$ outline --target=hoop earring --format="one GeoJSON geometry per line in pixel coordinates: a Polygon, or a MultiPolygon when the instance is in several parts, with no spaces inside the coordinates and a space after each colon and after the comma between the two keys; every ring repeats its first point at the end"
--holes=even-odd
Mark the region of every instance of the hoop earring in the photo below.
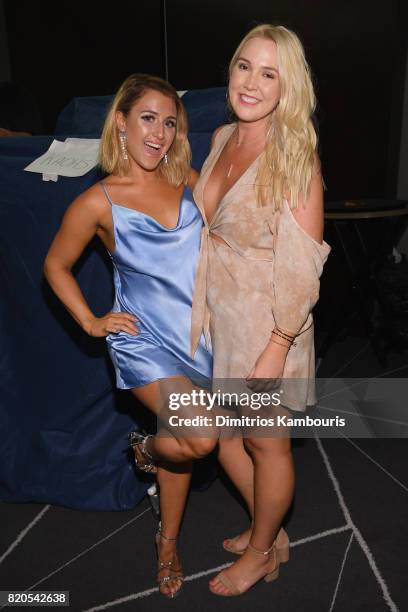
{"type": "Polygon", "coordinates": [[[127,138],[126,136],[126,132],[122,130],[119,131],[119,136],[120,144],[122,152],[122,156],[124,160],[128,160],[128,157],[126,145],[127,138]]]}

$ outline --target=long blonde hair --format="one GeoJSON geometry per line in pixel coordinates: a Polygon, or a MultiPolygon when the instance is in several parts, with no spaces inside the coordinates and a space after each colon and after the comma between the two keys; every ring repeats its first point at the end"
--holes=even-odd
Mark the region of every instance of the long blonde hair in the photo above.
{"type": "Polygon", "coordinates": [[[255,188],[258,203],[262,205],[271,204],[279,210],[283,201],[288,196],[292,208],[296,208],[300,197],[308,197],[315,159],[317,136],[311,119],[316,106],[316,102],[309,67],[306,61],[303,46],[295,33],[282,26],[263,24],[252,29],[240,43],[231,60],[229,67],[230,77],[244,46],[250,39],[261,38],[274,41],[277,47],[277,54],[281,93],[279,103],[271,116],[271,124],[268,132],[266,149],[260,159],[255,188]]]}
{"type": "Polygon", "coordinates": [[[121,112],[126,117],[136,102],[149,90],[158,91],[173,100],[176,106],[177,117],[175,138],[167,154],[168,164],[161,160],[158,171],[172,185],[177,186],[186,182],[189,174],[191,161],[191,149],[187,138],[188,128],[187,114],[181,101],[176,91],[170,83],[158,77],[144,74],[132,74],[121,85],[111,105],[105,121],[101,138],[99,153],[99,164],[103,170],[109,174],[115,174],[121,176],[126,175],[129,169],[129,161],[123,158],[119,140],[119,131],[117,126],[116,117],[117,112],[121,112]]]}

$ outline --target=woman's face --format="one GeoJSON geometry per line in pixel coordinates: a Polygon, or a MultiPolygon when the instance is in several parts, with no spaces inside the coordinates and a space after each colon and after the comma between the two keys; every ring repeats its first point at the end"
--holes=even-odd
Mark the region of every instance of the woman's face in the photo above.
{"type": "Polygon", "coordinates": [[[126,133],[126,144],[128,156],[142,168],[149,171],[155,170],[171,146],[176,134],[177,111],[175,102],[169,97],[156,90],[147,90],[143,96],[136,101],[127,116],[118,111],[116,119],[118,128],[126,133]]]}
{"type": "Polygon", "coordinates": [[[231,73],[229,84],[229,97],[231,105],[239,120],[246,122],[255,122],[266,118],[272,113],[278,104],[280,97],[280,84],[277,57],[277,47],[274,41],[262,38],[252,38],[244,45],[231,73]]]}

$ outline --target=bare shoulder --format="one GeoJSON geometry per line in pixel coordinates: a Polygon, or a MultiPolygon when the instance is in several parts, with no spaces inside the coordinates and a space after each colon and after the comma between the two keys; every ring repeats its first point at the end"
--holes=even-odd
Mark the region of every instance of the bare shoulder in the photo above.
{"type": "Polygon", "coordinates": [[[81,217],[86,216],[95,219],[97,219],[109,210],[109,205],[103,191],[100,183],[98,182],[77,196],[66,211],[76,216],[80,215],[81,217]]]}
{"type": "Polygon", "coordinates": [[[193,168],[191,168],[186,182],[188,187],[193,191],[196,185],[197,181],[199,177],[199,173],[193,168]]]}
{"type": "Polygon", "coordinates": [[[300,226],[317,242],[322,243],[323,237],[324,213],[324,208],[323,185],[320,160],[316,153],[314,159],[313,169],[309,193],[307,198],[299,198],[298,207],[292,210],[292,214],[300,226]]]}

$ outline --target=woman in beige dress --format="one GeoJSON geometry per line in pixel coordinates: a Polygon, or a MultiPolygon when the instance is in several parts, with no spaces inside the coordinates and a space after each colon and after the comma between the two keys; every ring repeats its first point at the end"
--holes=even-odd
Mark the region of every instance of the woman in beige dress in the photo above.
{"type": "MultiPolygon", "coordinates": [[[[211,152],[204,165],[193,195],[205,219],[193,306],[192,331],[192,353],[196,348],[202,331],[212,339],[215,385],[242,380],[248,393],[272,389],[278,379],[282,381],[277,388],[284,391],[280,414],[291,415],[286,408],[302,412],[315,401],[314,379],[315,371],[312,309],[319,296],[319,279],[330,248],[323,240],[323,187],[316,147],[316,135],[311,119],[315,104],[313,88],[301,43],[294,33],[281,26],[261,25],[250,31],[240,44],[230,63],[228,101],[237,121],[219,128],[214,134],[211,152]]],[[[220,438],[219,457],[222,466],[245,500],[253,522],[248,530],[223,544],[225,549],[240,555],[238,561],[209,581],[212,593],[227,596],[242,594],[263,577],[268,582],[278,577],[280,563],[288,559],[288,539],[281,525],[293,498],[294,472],[289,432],[279,436],[260,437],[250,430],[242,436],[220,438]]]]}

